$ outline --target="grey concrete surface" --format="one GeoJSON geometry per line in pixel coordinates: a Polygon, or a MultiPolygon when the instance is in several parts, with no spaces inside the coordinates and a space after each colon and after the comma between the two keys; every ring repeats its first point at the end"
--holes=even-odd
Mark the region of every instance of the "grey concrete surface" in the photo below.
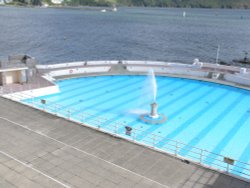
{"type": "Polygon", "coordinates": [[[31,108],[8,100],[0,97],[0,188],[14,187],[27,188],[47,187],[51,188],[64,187],[73,187],[84,188],[101,187],[110,188],[114,187],[135,188],[161,188],[165,187],[176,188],[250,188],[249,183],[226,175],[191,164],[186,164],[179,160],[158,152],[134,144],[68,121],[31,108]]]}
{"type": "Polygon", "coordinates": [[[37,73],[33,76],[28,78],[28,81],[29,82],[20,84],[21,83],[16,83],[5,85],[4,86],[0,85],[0,95],[7,94],[15,92],[19,92],[28,90],[41,88],[51,86],[53,86],[53,84],[47,80],[40,76],[42,76],[42,75],[37,73]]]}

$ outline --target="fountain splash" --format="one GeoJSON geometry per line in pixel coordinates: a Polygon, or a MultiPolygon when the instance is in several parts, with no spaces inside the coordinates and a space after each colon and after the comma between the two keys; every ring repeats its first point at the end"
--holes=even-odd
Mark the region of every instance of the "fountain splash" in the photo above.
{"type": "Polygon", "coordinates": [[[156,104],[157,92],[157,84],[155,76],[153,69],[150,69],[148,76],[150,82],[149,83],[150,87],[149,88],[151,93],[153,94],[152,99],[153,99],[150,104],[151,105],[151,109],[150,113],[147,113],[140,116],[140,118],[143,122],[151,124],[160,124],[165,123],[167,119],[165,115],[161,114],[158,114],[157,110],[158,106],[157,102],[156,104]]]}
{"type": "Polygon", "coordinates": [[[148,75],[150,83],[150,88],[153,93],[152,92],[153,96],[153,101],[151,102],[155,103],[156,102],[157,92],[157,84],[154,71],[153,69],[150,69],[148,75]]]}

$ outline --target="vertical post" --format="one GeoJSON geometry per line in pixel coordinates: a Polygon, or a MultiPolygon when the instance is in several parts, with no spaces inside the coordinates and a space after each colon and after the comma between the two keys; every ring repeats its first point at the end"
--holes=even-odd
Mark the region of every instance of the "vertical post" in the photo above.
{"type": "Polygon", "coordinates": [[[95,120],[97,121],[97,129],[100,129],[100,120],[99,119],[95,120]]]}
{"type": "Polygon", "coordinates": [[[34,108],[35,102],[34,100],[35,100],[33,96],[32,98],[32,105],[34,108]]]}
{"type": "Polygon", "coordinates": [[[114,133],[117,134],[117,128],[116,123],[114,127],[115,127],[114,133]]]}
{"type": "Polygon", "coordinates": [[[176,143],[175,156],[179,155],[178,154],[178,150],[179,148],[177,140],[176,143]]]}
{"type": "Polygon", "coordinates": [[[136,137],[136,130],[134,130],[133,133],[133,141],[135,141],[136,137]]]}
{"type": "Polygon", "coordinates": [[[155,146],[155,134],[151,134],[153,135],[153,149],[155,146]]]}
{"type": "Polygon", "coordinates": [[[101,124],[98,124],[98,128],[99,130],[101,126],[99,125],[101,124]]]}
{"type": "Polygon", "coordinates": [[[45,105],[47,104],[45,102],[43,105],[43,111],[45,111],[46,107],[45,105]]]}
{"type": "Polygon", "coordinates": [[[217,50],[216,60],[216,64],[218,64],[219,54],[220,49],[220,45],[218,45],[217,50]]]}
{"type": "Polygon", "coordinates": [[[203,149],[201,149],[200,158],[200,163],[202,163],[203,155],[203,149]]]}
{"type": "Polygon", "coordinates": [[[57,115],[57,104],[55,104],[55,115],[57,115]]]}
{"type": "Polygon", "coordinates": [[[38,88],[42,87],[41,86],[39,77],[37,75],[36,79],[38,80],[38,88]]]}
{"type": "Polygon", "coordinates": [[[227,173],[229,173],[229,166],[230,166],[228,162],[227,165],[227,171],[226,169],[227,173]]]}
{"type": "Polygon", "coordinates": [[[82,113],[81,121],[83,124],[84,120],[84,113],[82,113]]]}
{"type": "Polygon", "coordinates": [[[70,110],[69,108],[67,112],[68,114],[68,119],[70,119],[70,110]]]}

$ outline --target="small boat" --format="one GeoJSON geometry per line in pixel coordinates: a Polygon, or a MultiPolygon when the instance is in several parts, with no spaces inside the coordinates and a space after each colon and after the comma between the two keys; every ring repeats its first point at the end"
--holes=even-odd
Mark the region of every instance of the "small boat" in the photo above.
{"type": "Polygon", "coordinates": [[[112,10],[113,12],[117,12],[117,8],[115,6],[112,10]]]}
{"type": "Polygon", "coordinates": [[[102,9],[101,12],[106,12],[106,9],[102,9]]]}

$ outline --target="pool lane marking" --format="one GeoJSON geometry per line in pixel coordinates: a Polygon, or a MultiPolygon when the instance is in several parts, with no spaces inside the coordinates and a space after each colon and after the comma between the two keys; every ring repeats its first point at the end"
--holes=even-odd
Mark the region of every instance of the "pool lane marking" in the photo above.
{"type": "MultiPolygon", "coordinates": [[[[175,117],[180,113],[187,110],[188,108],[192,108],[194,104],[203,99],[204,96],[209,95],[214,91],[211,89],[207,91],[208,90],[202,91],[205,92],[203,95],[198,95],[198,97],[191,100],[184,100],[189,103],[185,104],[184,102],[184,106],[179,105],[181,106],[178,107],[180,108],[175,111],[173,111],[166,116],[168,116],[168,120],[166,121],[169,121],[175,117]],[[212,92],[209,92],[210,91],[212,92]]],[[[200,89],[204,89],[205,86],[199,86],[199,85],[193,88],[193,86],[190,91],[190,89],[184,92],[180,95],[178,95],[166,103],[165,104],[161,104],[158,111],[164,111],[161,109],[165,109],[167,107],[171,109],[170,105],[176,105],[177,102],[192,96],[193,92],[197,92],[200,89]]],[[[166,124],[161,124],[157,126],[152,126],[147,129],[139,134],[136,139],[139,141],[141,141],[148,136],[161,128],[166,124]]]]}
{"type": "MultiPolygon", "coordinates": [[[[122,97],[123,97],[129,93],[133,92],[133,91],[141,89],[137,82],[132,82],[134,83],[128,84],[127,83],[122,87],[119,88],[124,88],[127,90],[122,90],[122,89],[118,91],[118,93],[116,92],[114,96],[113,96],[111,100],[114,102],[116,100],[122,97]],[[124,87],[127,86],[133,86],[132,88],[130,87],[124,87]]],[[[86,107],[81,108],[78,110],[72,113],[71,115],[76,115],[80,113],[84,110],[84,111],[93,109],[93,106],[98,106],[102,105],[106,103],[110,103],[110,96],[109,98],[100,100],[95,103],[91,105],[86,106],[86,107]]],[[[141,81],[144,81],[142,80],[144,79],[140,78],[141,81]]],[[[119,106],[119,104],[116,104],[116,106],[119,106]]],[[[109,91],[115,90],[113,89],[109,91]]],[[[129,102],[131,100],[130,98],[129,102]]],[[[108,94],[107,96],[109,96],[108,94]]],[[[134,96],[133,98],[135,98],[134,96]]],[[[124,103],[123,101],[122,103],[124,103]]]]}
{"type": "MultiPolygon", "coordinates": [[[[46,96],[45,100],[46,99],[50,101],[52,101],[53,100],[48,98],[55,97],[63,97],[53,101],[51,104],[58,103],[58,102],[68,100],[72,98],[73,97],[79,97],[82,93],[87,94],[85,93],[90,93],[96,90],[96,84],[100,84],[100,81],[89,84],[88,84],[84,86],[80,87],[74,87],[62,92],[53,94],[51,95],[46,96]],[[72,91],[76,91],[73,96],[71,93],[72,91]]],[[[109,87],[112,84],[116,84],[114,83],[119,82],[124,80],[127,78],[119,78],[117,82],[117,80],[112,82],[107,82],[108,79],[107,78],[103,81],[105,81],[105,83],[101,85],[98,89],[109,87]]],[[[39,98],[45,98],[43,97],[45,96],[41,97],[39,98]]]]}
{"type": "MultiPolygon", "coordinates": [[[[157,184],[166,188],[170,188],[166,185],[162,184],[161,183],[146,177],[137,173],[127,169],[121,166],[115,164],[109,161],[103,159],[97,156],[80,149],[70,145],[58,140],[51,137],[39,131],[35,131],[26,126],[13,121],[7,118],[3,117],[0,116],[0,119],[4,120],[13,124],[21,127],[32,132],[50,139],[63,145],[85,154],[86,155],[87,155],[102,161],[113,166],[123,170],[127,172],[131,173],[137,176],[145,179],[157,184]]],[[[21,161],[20,162],[26,166],[31,168],[45,176],[59,183],[59,181],[45,174],[34,168],[33,168],[26,164],[21,161]]],[[[70,187],[60,182],[60,184],[67,188],[71,188],[70,187]]],[[[19,162],[19,161],[17,158],[16,160],[19,162]]],[[[14,157],[11,158],[15,159],[14,157]]],[[[2,153],[1,150],[0,152],[2,153]]]]}
{"type": "Polygon", "coordinates": [[[5,152],[0,150],[0,154],[2,154],[21,164],[27,167],[28,168],[29,168],[46,177],[59,184],[66,188],[71,188],[71,187],[65,184],[50,176],[46,174],[35,168],[34,168],[30,165],[24,162],[23,162],[16,158],[5,152]]]}
{"type": "MultiPolygon", "coordinates": [[[[99,112],[97,112],[97,113],[85,118],[85,121],[91,121],[97,117],[97,118],[101,116],[100,115],[106,114],[115,109],[117,109],[124,105],[125,104],[129,104],[127,103],[133,102],[138,99],[139,96],[143,94],[146,94],[146,92],[140,92],[136,97],[134,96],[130,99],[126,101],[122,101],[122,102],[117,104],[117,103],[111,108],[109,108],[102,110],[99,112]]],[[[101,127],[103,128],[107,126],[111,123],[121,118],[121,114],[119,114],[115,116],[109,119],[108,119],[104,122],[102,122],[102,126],[101,127]]],[[[158,87],[160,84],[162,87],[166,85],[167,87],[167,85],[171,85],[175,83],[174,81],[170,81],[166,83],[164,83],[160,80],[158,83],[158,87]]],[[[140,90],[140,88],[135,89],[138,90],[140,90]]]]}
{"type": "Polygon", "coordinates": [[[156,143],[156,147],[163,148],[166,143],[169,139],[169,138],[172,139],[182,132],[190,126],[191,126],[193,122],[198,120],[203,115],[209,111],[207,110],[209,110],[220,101],[222,97],[226,97],[229,93],[230,92],[225,91],[221,93],[221,95],[218,94],[218,97],[214,98],[209,105],[210,106],[205,106],[201,108],[201,109],[188,119],[184,122],[178,127],[168,134],[167,136],[160,140],[156,143]]]}
{"type": "MultiPolygon", "coordinates": [[[[106,91],[105,90],[107,90],[110,92],[111,92],[122,89],[123,88],[128,88],[125,86],[129,86],[134,85],[137,83],[132,80],[131,79],[129,83],[122,84],[115,87],[111,88],[116,82],[117,84],[117,79],[115,82],[110,82],[104,86],[104,85],[98,88],[94,88],[90,90],[88,90],[84,92],[82,91],[74,95],[70,96],[69,96],[65,98],[59,99],[61,100],[65,100],[63,101],[74,98],[78,98],[80,96],[84,93],[85,96],[88,93],[92,93],[90,92],[96,91],[97,94],[89,96],[90,97],[84,98],[82,102],[79,102],[79,100],[75,101],[69,101],[71,102],[67,104],[61,108],[58,109],[58,111],[64,110],[66,108],[74,108],[74,106],[78,105],[81,103],[87,102],[91,100],[97,99],[98,97],[107,95],[106,91]],[[102,90],[103,88],[104,90],[102,90]]],[[[121,82],[125,81],[127,79],[119,79],[118,81],[121,82]]],[[[59,100],[55,101],[57,102],[52,102],[54,103],[58,103],[59,100]]]]}
{"type": "MultiPolygon", "coordinates": [[[[212,131],[217,128],[217,126],[220,122],[228,117],[232,111],[237,105],[238,103],[244,99],[244,95],[242,94],[238,96],[236,96],[236,98],[230,100],[232,102],[226,104],[226,101],[229,101],[228,100],[225,96],[220,102],[223,104],[221,105],[225,104],[227,105],[224,105],[222,111],[218,112],[215,112],[218,114],[210,121],[204,122],[203,126],[204,126],[200,131],[196,133],[192,139],[187,143],[186,143],[187,145],[182,148],[179,152],[184,156],[188,154],[189,153],[188,148],[188,147],[192,146],[196,147],[199,143],[204,142],[205,139],[208,134],[210,133],[211,136],[211,131],[212,131]],[[196,138],[203,138],[197,140],[196,138]],[[227,100],[225,101],[222,100],[227,100]]],[[[235,96],[231,96],[229,97],[233,97],[235,96]]],[[[215,143],[216,145],[218,144],[216,143],[215,143]]]]}
{"type": "MultiPolygon", "coordinates": [[[[133,98],[115,105],[112,109],[112,110],[116,108],[128,103],[132,102],[137,99],[137,97],[138,97],[143,94],[145,93],[146,95],[146,92],[141,92],[143,93],[139,94],[138,95],[136,98],[134,95],[133,98]]],[[[122,116],[118,115],[114,117],[113,117],[110,119],[109,119],[102,124],[102,128],[107,127],[108,125],[121,117],[122,116]]],[[[96,117],[99,117],[101,114],[105,113],[109,113],[107,112],[111,111],[110,109],[108,110],[102,111],[97,113],[90,117],[88,117],[84,120],[87,121],[88,121],[96,117]]],[[[160,79],[158,82],[158,86],[161,85],[162,85],[162,87],[166,85],[167,86],[172,85],[176,82],[175,81],[171,81],[167,83],[162,83],[160,79]]],[[[185,85],[180,83],[181,84],[177,87],[175,88],[181,88],[185,85]]],[[[173,89],[170,90],[170,91],[167,92],[171,92],[175,90],[173,89]]],[[[121,127],[123,128],[119,128],[123,130],[124,127],[121,127]]],[[[145,104],[147,103],[143,103],[143,105],[145,104]]],[[[127,124],[129,124],[131,126],[128,122],[127,124]]],[[[118,131],[119,133],[119,130],[118,131]]]]}
{"type": "MultiPolygon", "coordinates": [[[[165,92],[158,96],[157,99],[159,99],[165,97],[169,93],[175,92],[179,90],[185,90],[185,92],[186,93],[182,94],[179,96],[178,95],[176,96],[172,99],[166,103],[165,104],[165,105],[169,105],[173,104],[177,101],[181,99],[181,97],[180,96],[184,96],[188,95],[189,92],[190,94],[190,89],[186,86],[191,86],[185,83],[183,83],[179,85],[177,86],[179,87],[171,88],[171,90],[165,92]],[[189,90],[186,91],[186,89],[187,89],[189,90]]],[[[166,124],[161,124],[163,125],[151,126],[150,128],[143,130],[140,134],[136,136],[136,140],[140,141],[147,137],[149,133],[153,132],[158,129],[162,127],[162,126],[166,124]]],[[[126,123],[131,127],[133,127],[138,124],[138,120],[134,120],[126,123]]],[[[196,91],[194,90],[199,89],[199,86],[195,86],[194,84],[194,87],[192,87],[191,91],[196,91]]],[[[121,127],[118,131],[118,133],[120,133],[124,131],[124,127],[121,127]]],[[[146,103],[142,104],[145,105],[146,103]]],[[[169,118],[169,115],[168,116],[169,118]]]]}

